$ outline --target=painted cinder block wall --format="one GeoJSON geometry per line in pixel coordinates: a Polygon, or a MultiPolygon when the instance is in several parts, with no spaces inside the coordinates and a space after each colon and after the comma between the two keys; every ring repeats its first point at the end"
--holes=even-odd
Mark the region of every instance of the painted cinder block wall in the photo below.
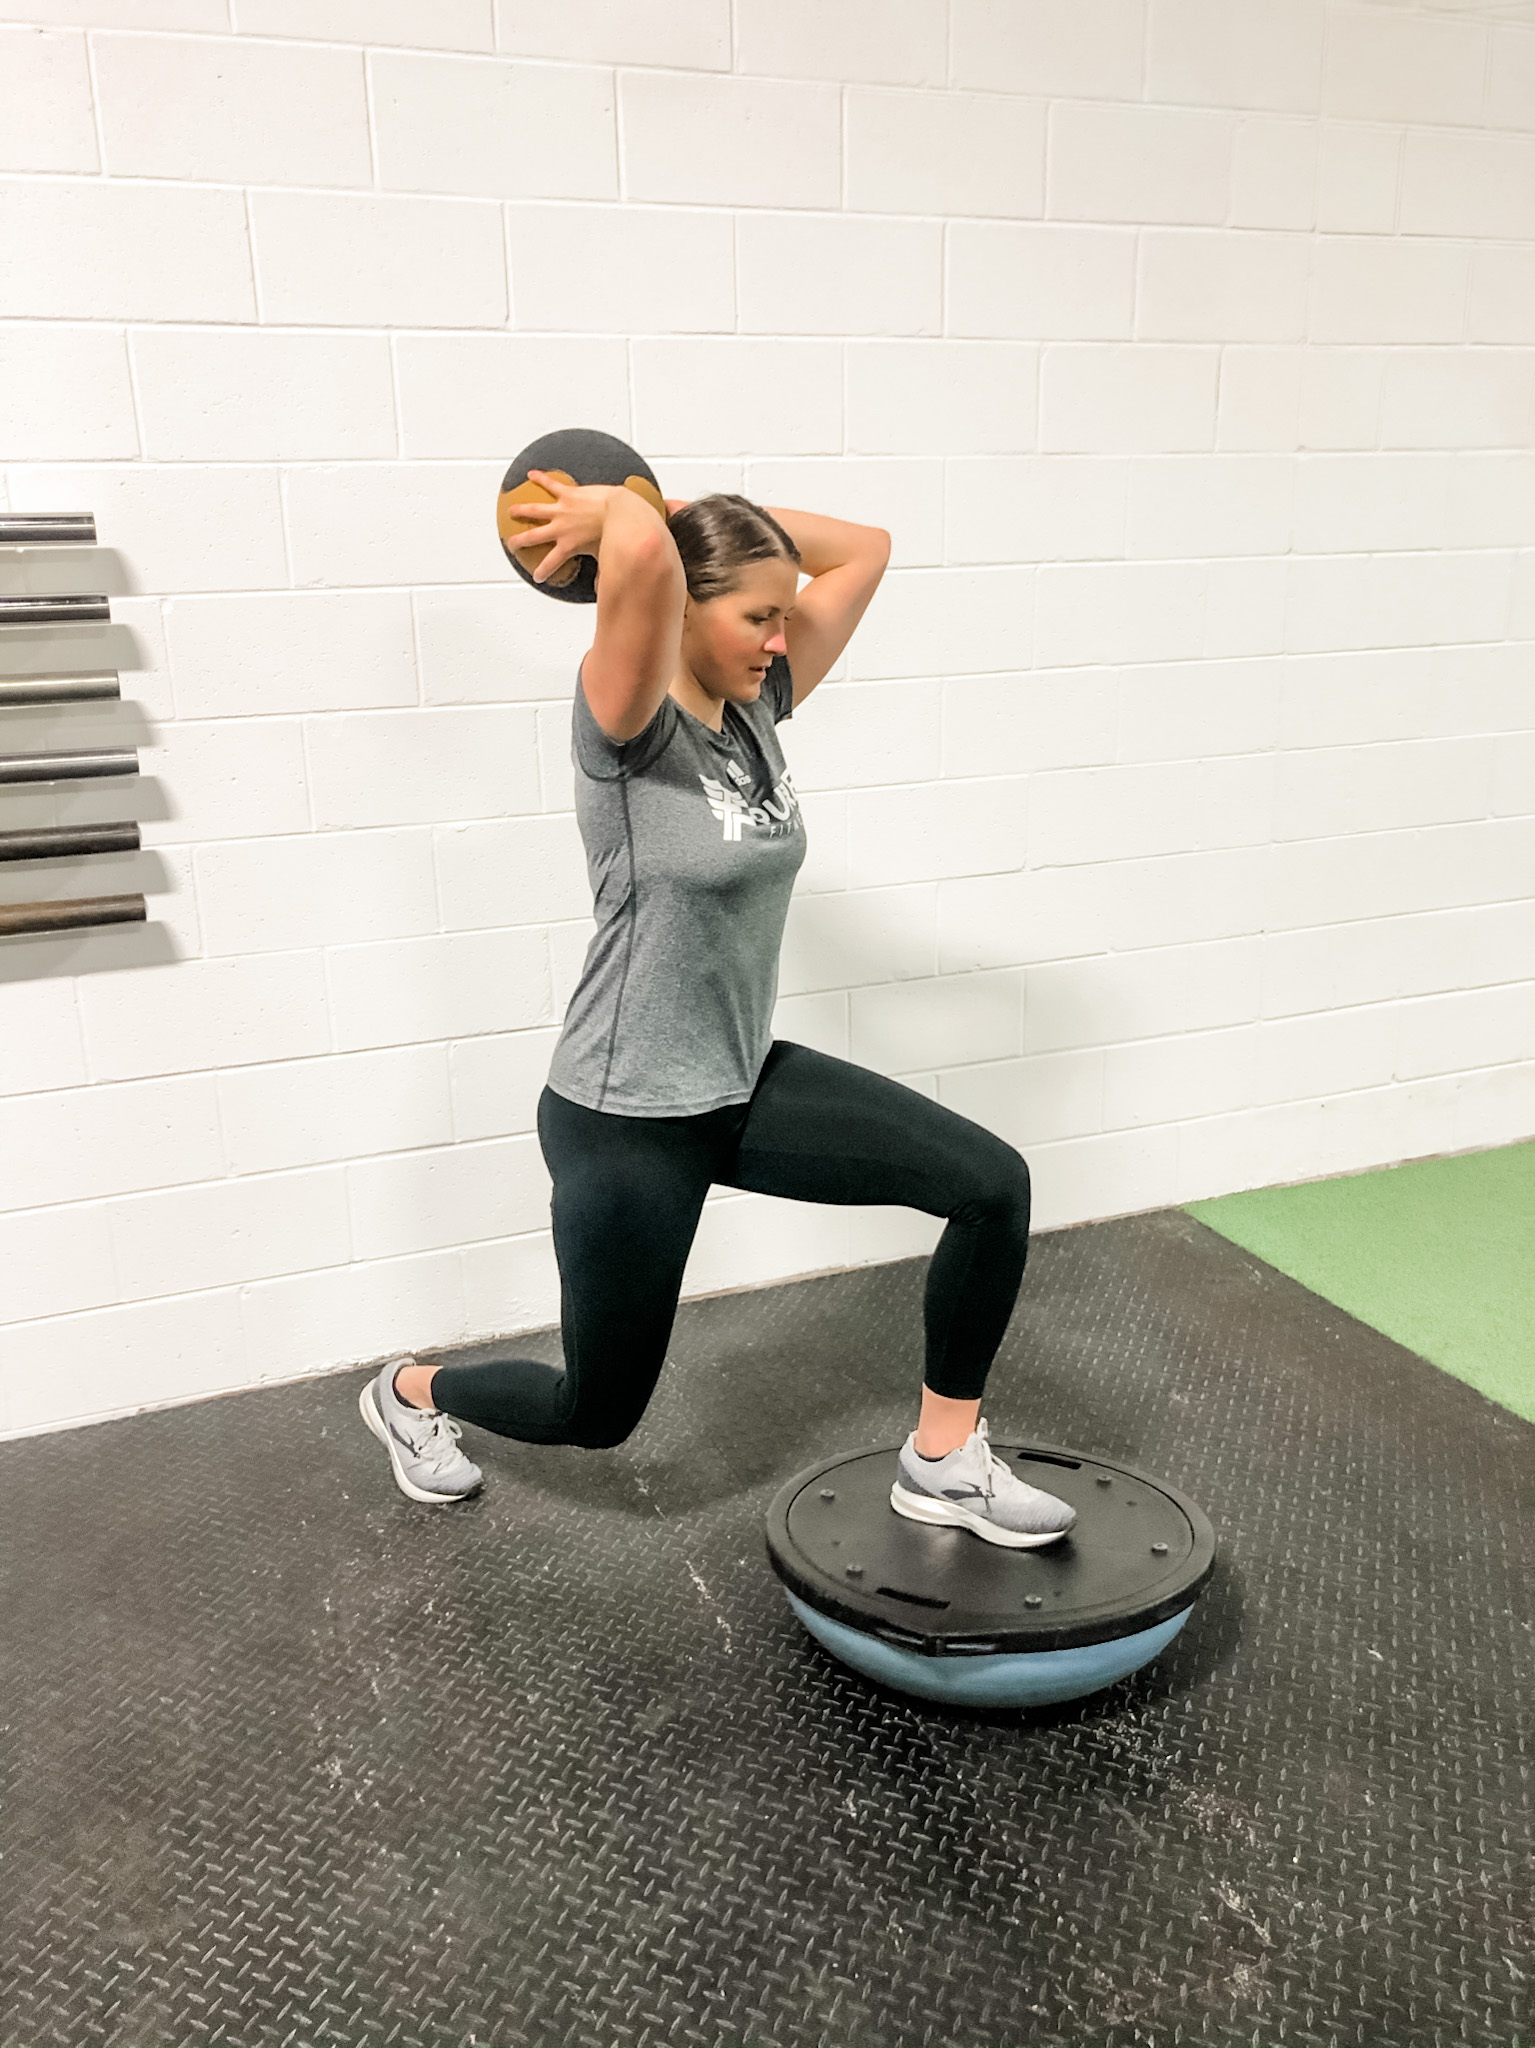
{"type": "MultiPolygon", "coordinates": [[[[4,558],[3,588],[110,588],[111,628],[4,636],[0,668],[122,668],[124,706],[4,717],[2,746],[140,744],[142,784],[0,792],[10,825],[140,815],[141,856],[0,872],[5,899],[147,889],[150,927],[0,945],[0,1434],[27,1432],[554,1318],[557,1299],[532,1109],[589,928],[567,753],[569,688],[589,616],[527,594],[500,558],[491,506],[509,454],[554,423],[606,426],[645,449],[672,495],[725,487],[888,525],[894,567],[844,666],[786,732],[812,839],[785,947],[780,1030],[905,1079],[1018,1142],[1033,1165],[1042,1226],[1515,1139],[1535,1132],[1535,462],[1535,24],[1471,10],[1284,0],[484,0],[37,0],[0,7],[0,489],[12,510],[94,510],[100,551],[4,558]]],[[[688,1276],[696,1292],[926,1248],[924,1219],[713,1199],[688,1276]]]]}

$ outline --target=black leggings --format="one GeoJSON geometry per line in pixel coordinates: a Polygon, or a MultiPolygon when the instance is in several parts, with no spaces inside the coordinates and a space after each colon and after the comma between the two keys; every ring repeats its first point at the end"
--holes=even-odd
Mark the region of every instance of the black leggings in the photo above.
{"type": "Polygon", "coordinates": [[[553,1181],[553,1232],[561,1280],[564,1370],[523,1358],[438,1369],[431,1382],[432,1402],[452,1416],[522,1441],[604,1448],[620,1444],[637,1427],[662,1371],[689,1251],[711,1182],[816,1203],[903,1205],[949,1219],[931,1259],[925,1287],[926,1384],[937,1394],[960,1400],[979,1399],[1014,1305],[1026,1259],[1030,1200],[1029,1170],[1016,1150],[982,1127],[899,1083],[793,1043],[774,1042],[749,1102],[693,1116],[642,1118],[589,1110],[545,1088],[538,1109],[539,1137],[553,1181]]]}

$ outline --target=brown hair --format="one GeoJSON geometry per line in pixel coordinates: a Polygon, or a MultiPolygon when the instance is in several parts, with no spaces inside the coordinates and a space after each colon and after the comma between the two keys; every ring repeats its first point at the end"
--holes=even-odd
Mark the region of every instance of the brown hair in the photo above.
{"type": "Polygon", "coordinates": [[[800,552],[787,532],[765,509],[737,494],[716,493],[692,501],[669,519],[669,529],[683,563],[688,594],[698,604],[723,596],[737,587],[740,571],[747,563],[778,558],[800,565],[800,552]]]}

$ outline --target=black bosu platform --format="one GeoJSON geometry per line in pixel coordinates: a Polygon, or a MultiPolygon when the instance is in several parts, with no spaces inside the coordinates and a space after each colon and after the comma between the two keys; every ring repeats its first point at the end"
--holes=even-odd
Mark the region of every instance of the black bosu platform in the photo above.
{"type": "MultiPolygon", "coordinates": [[[[406,1502],[355,1410],[360,1371],[0,1446],[0,2048],[1531,2048],[1531,1605],[1535,1430],[1175,1212],[1039,1237],[984,1409],[998,1439],[1079,1445],[1185,1488],[1220,1530],[1220,1557],[1185,1630],[1156,1660],[1104,1693],[1032,1714],[956,1709],[899,1695],[829,1658],[793,1616],[763,1554],[764,1516],[787,1480],[817,1460],[893,1444],[912,1426],[921,1367],[922,1260],[688,1304],[646,1419],[619,1451],[551,1450],[464,1432],[489,1481],[481,1499],[450,1511],[406,1502]]],[[[517,1348],[557,1362],[552,1331],[517,1348]]]]}
{"type": "Polygon", "coordinates": [[[767,1520],[768,1561],[791,1591],[826,1615],[927,1656],[1039,1652],[1109,1641],[1183,1612],[1214,1569],[1215,1539],[1207,1518],[1184,1494],[1131,1468],[1052,1446],[996,1444],[992,1448],[1032,1485],[1048,1489],[1077,1509],[1079,1520],[1071,1535],[1048,1547],[1018,1551],[992,1546],[957,1528],[934,1530],[893,1515],[888,1498],[897,1447],[825,1460],[790,1481],[771,1504],[767,1520]]]}

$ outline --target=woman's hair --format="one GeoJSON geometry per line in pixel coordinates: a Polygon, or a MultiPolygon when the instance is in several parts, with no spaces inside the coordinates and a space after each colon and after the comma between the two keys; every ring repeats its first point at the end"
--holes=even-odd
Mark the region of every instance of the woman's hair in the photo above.
{"type": "Polygon", "coordinates": [[[716,493],[692,501],[669,519],[669,529],[684,566],[688,595],[698,604],[723,596],[737,587],[741,570],[751,562],[778,558],[800,565],[800,552],[787,532],[766,510],[737,494],[716,493]]]}

